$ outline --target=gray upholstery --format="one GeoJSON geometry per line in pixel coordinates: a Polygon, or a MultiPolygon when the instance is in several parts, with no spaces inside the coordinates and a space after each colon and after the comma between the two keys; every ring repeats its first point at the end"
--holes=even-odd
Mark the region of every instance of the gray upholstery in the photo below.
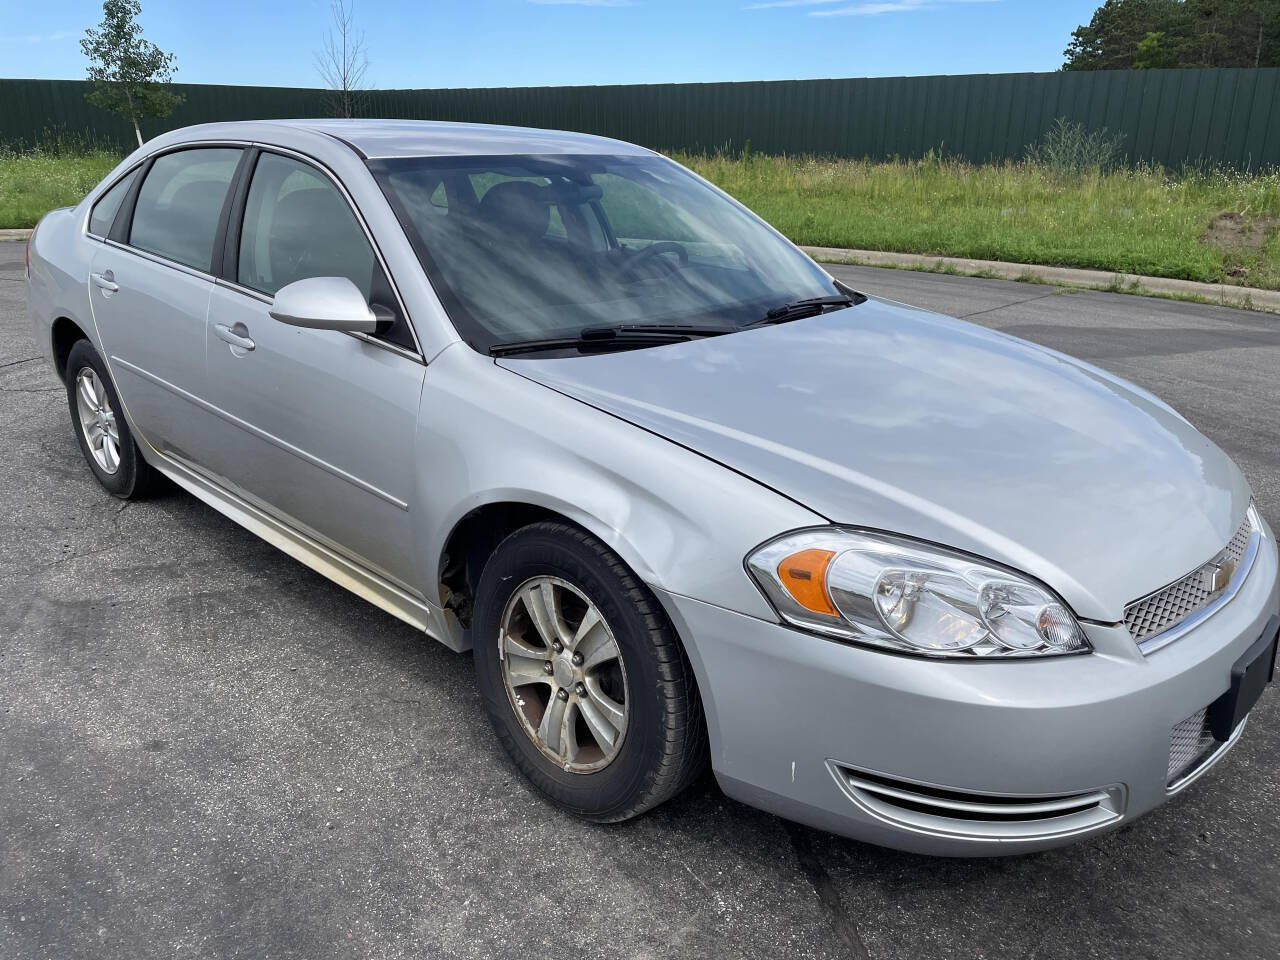
{"type": "Polygon", "coordinates": [[[480,202],[478,212],[480,221],[492,231],[511,235],[512,239],[528,241],[539,239],[546,235],[550,222],[550,204],[545,192],[545,188],[526,181],[507,181],[491,187],[484,195],[480,202]]]}
{"type": "Polygon", "coordinates": [[[343,198],[330,188],[316,187],[292,191],[281,198],[275,208],[270,230],[268,254],[272,285],[276,289],[300,279],[319,276],[349,276],[366,294],[370,281],[371,257],[364,255],[369,246],[343,198]],[[359,260],[352,259],[358,250],[359,260]]]}

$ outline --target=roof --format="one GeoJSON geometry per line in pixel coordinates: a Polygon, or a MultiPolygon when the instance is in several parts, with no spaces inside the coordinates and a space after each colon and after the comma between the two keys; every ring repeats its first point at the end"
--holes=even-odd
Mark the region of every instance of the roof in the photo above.
{"type": "Polygon", "coordinates": [[[291,126],[330,135],[349,143],[370,158],[406,157],[419,156],[542,154],[649,154],[649,150],[621,141],[580,133],[509,126],[450,122],[385,119],[298,119],[259,121],[265,124],[291,126]]]}

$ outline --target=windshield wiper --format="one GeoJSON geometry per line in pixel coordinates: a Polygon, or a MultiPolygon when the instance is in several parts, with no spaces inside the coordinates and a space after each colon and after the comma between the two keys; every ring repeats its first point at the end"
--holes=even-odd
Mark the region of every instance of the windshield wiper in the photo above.
{"type": "Polygon", "coordinates": [[[796,300],[771,309],[761,319],[745,324],[747,328],[783,323],[821,314],[832,308],[839,309],[859,304],[865,301],[865,296],[851,292],[847,295],[836,295],[796,300]]]}
{"type": "Polygon", "coordinates": [[[655,323],[651,324],[624,324],[612,326],[584,328],[577,336],[534,339],[493,344],[488,351],[491,356],[507,356],[519,354],[564,349],[575,349],[581,352],[592,352],[634,348],[687,341],[692,339],[733,333],[739,328],[727,327],[655,323]]]}

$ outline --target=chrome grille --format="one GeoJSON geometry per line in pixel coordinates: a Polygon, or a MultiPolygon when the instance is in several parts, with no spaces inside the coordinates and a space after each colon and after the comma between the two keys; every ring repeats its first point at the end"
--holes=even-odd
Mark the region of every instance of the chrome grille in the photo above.
{"type": "Polygon", "coordinates": [[[1126,607],[1124,613],[1124,622],[1131,636],[1139,643],[1169,629],[1200,609],[1224,591],[1226,585],[1220,583],[1214,590],[1214,579],[1219,570],[1228,564],[1232,570],[1238,570],[1245,556],[1253,529],[1248,513],[1227,546],[1212,559],[1185,577],[1126,607]]]}
{"type": "Polygon", "coordinates": [[[1178,779],[1206,755],[1216,744],[1207,720],[1207,707],[1176,724],[1171,730],[1168,769],[1168,782],[1172,783],[1178,779]]]}

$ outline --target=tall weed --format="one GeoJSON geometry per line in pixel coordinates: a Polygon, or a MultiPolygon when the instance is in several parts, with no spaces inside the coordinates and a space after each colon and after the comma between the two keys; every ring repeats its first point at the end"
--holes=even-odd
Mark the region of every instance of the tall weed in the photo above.
{"type": "Polygon", "coordinates": [[[1039,143],[1026,146],[1025,158],[1028,162],[1060,175],[1093,172],[1106,173],[1118,167],[1125,159],[1123,148],[1124,134],[1110,134],[1105,128],[1090,131],[1081,123],[1072,123],[1064,117],[1058,117],[1039,143]]]}

